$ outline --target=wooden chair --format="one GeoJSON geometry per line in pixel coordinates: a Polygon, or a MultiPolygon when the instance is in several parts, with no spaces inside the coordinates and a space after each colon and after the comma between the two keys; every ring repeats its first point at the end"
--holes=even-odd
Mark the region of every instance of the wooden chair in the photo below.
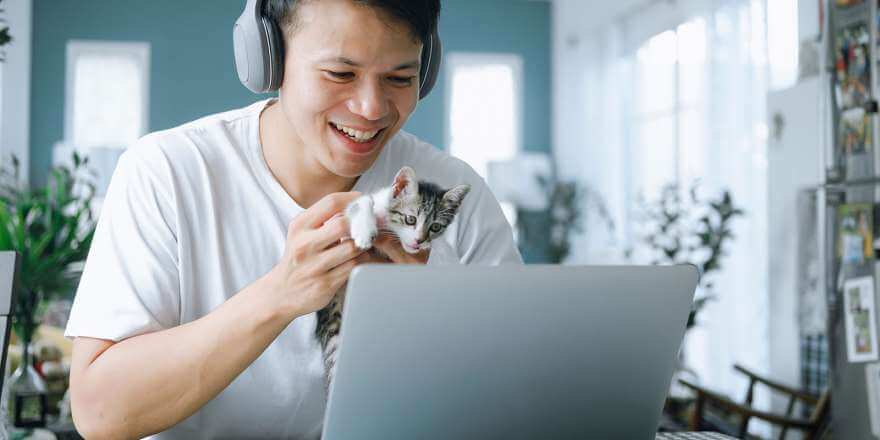
{"type": "Polygon", "coordinates": [[[735,433],[738,438],[746,438],[749,422],[752,418],[763,420],[781,428],[778,439],[784,439],[789,430],[794,429],[803,431],[805,440],[817,440],[825,438],[829,431],[830,409],[830,391],[826,390],[818,397],[787,386],[761,376],[739,365],[735,365],[734,369],[749,378],[748,392],[744,403],[737,403],[724,396],[683,379],[678,381],[695,392],[696,396],[695,406],[691,417],[689,429],[693,431],[699,430],[706,420],[708,407],[712,407],[739,417],[739,424],[735,433]],[[758,383],[789,398],[785,416],[761,411],[752,408],[755,387],[758,383]],[[798,400],[813,408],[809,418],[805,419],[792,417],[798,400]]]}

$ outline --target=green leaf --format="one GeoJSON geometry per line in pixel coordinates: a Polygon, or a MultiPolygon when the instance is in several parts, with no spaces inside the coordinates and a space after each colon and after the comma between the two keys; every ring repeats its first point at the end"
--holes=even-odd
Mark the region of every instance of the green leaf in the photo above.
{"type": "Polygon", "coordinates": [[[9,43],[13,40],[12,36],[10,34],[10,29],[8,26],[1,29],[0,30],[0,46],[3,46],[9,43]]]}
{"type": "Polygon", "coordinates": [[[80,277],[80,263],[86,258],[95,230],[95,224],[89,207],[94,193],[94,186],[88,177],[87,157],[77,155],[73,159],[74,167],[57,167],[51,170],[47,185],[43,187],[29,188],[20,184],[18,170],[18,160],[13,155],[12,166],[0,166],[0,245],[0,249],[14,249],[22,254],[20,285],[16,287],[17,297],[14,305],[17,315],[13,323],[18,334],[27,334],[39,322],[38,315],[49,299],[62,295],[71,295],[80,277]]]}

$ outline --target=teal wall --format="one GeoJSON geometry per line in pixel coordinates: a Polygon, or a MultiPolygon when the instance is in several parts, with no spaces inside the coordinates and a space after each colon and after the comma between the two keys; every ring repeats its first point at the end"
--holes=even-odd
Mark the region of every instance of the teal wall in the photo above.
{"type": "MultiPolygon", "coordinates": [[[[142,1],[120,0],[34,0],[31,126],[31,182],[44,182],[50,165],[52,145],[63,137],[65,62],[66,42],[71,39],[146,41],[151,44],[150,100],[149,131],[166,129],[205,115],[239,107],[259,99],[241,86],[234,71],[231,42],[231,28],[245,0],[162,0],[142,1]]],[[[521,0],[442,0],[441,34],[446,51],[519,53],[523,56],[525,81],[524,144],[527,149],[549,151],[550,139],[550,3],[521,0]]],[[[445,141],[444,92],[445,78],[441,77],[434,92],[420,104],[405,129],[442,148],[445,141]]]]}

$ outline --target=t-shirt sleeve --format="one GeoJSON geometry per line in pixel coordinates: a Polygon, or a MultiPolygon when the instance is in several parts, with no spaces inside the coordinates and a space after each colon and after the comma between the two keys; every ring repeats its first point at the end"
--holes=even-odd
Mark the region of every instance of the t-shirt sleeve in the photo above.
{"type": "Polygon", "coordinates": [[[458,246],[461,264],[493,265],[510,264],[522,264],[522,258],[518,250],[513,237],[513,232],[503,213],[499,204],[482,179],[477,177],[476,183],[472,184],[472,190],[466,197],[462,207],[458,238],[458,246]]]}
{"type": "Polygon", "coordinates": [[[76,294],[65,333],[67,337],[81,336],[118,341],[134,336],[180,325],[180,298],[176,225],[177,211],[172,191],[170,169],[159,148],[146,145],[131,148],[122,155],[114,172],[104,200],[96,231],[76,294]]]}

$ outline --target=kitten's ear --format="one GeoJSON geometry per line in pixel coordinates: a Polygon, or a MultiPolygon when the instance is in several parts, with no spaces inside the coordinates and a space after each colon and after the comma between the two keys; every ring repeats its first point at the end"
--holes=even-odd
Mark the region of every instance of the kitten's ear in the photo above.
{"type": "Polygon", "coordinates": [[[395,177],[393,185],[393,197],[396,198],[402,197],[407,198],[415,196],[418,190],[417,182],[415,172],[412,168],[405,166],[400,170],[395,177]]]}
{"type": "Polygon", "coordinates": [[[465,197],[469,192],[471,188],[470,185],[464,184],[463,185],[459,185],[449,190],[444,194],[443,199],[446,203],[455,209],[457,209],[463,201],[465,197]]]}

